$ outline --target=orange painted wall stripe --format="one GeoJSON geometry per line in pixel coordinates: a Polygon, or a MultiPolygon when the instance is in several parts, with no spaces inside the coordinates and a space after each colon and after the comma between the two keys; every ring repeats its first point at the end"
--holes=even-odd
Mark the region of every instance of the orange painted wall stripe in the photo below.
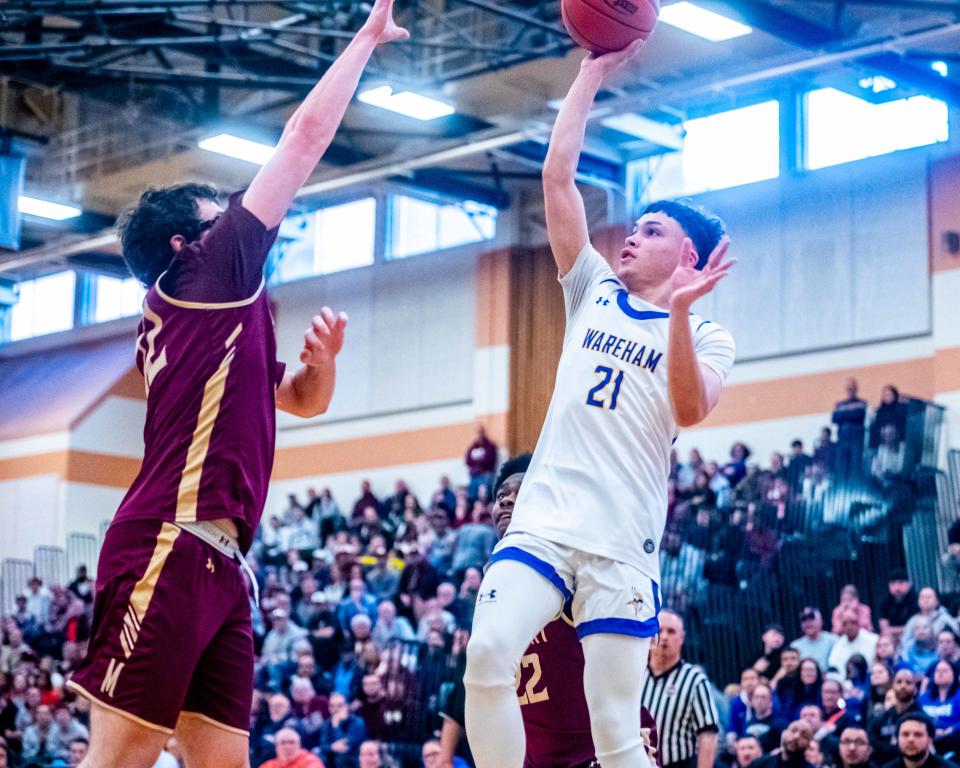
{"type": "Polygon", "coordinates": [[[62,477],[66,474],[68,451],[58,451],[0,460],[0,481],[12,480],[30,477],[49,475],[58,475],[62,477]]]}
{"type": "MultiPolygon", "coordinates": [[[[476,421],[458,424],[279,449],[276,454],[272,479],[276,481],[401,465],[447,460],[462,457],[475,436],[476,421]]],[[[492,439],[501,444],[506,424],[506,414],[491,414],[479,420],[484,423],[492,439]]]]}
{"type": "MultiPolygon", "coordinates": [[[[932,399],[934,392],[934,357],[916,359],[814,373],[786,378],[752,382],[726,387],[716,408],[701,427],[714,427],[822,413],[832,412],[836,402],[843,399],[845,382],[850,377],[857,378],[861,395],[871,402],[878,401],[882,386],[893,383],[903,394],[932,399]]],[[[943,391],[960,388],[960,369],[952,385],[943,391]]]]}
{"type": "Polygon", "coordinates": [[[476,258],[475,281],[475,316],[475,348],[481,348],[509,344],[509,295],[510,263],[511,249],[502,249],[481,254],[476,258]]]}
{"type": "Polygon", "coordinates": [[[117,488],[126,488],[130,486],[140,468],[141,462],[139,458],[126,457],[74,450],[69,452],[69,460],[67,466],[66,480],[70,482],[85,483],[117,488]]]}

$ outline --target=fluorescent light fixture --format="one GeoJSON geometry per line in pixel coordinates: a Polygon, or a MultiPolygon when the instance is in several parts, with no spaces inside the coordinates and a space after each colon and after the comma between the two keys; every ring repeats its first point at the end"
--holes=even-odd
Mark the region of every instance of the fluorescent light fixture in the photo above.
{"type": "Polygon", "coordinates": [[[442,117],[449,116],[455,112],[454,107],[443,102],[409,91],[394,93],[392,88],[389,84],[361,92],[358,97],[361,102],[398,113],[422,121],[429,121],[442,117]]]}
{"type": "Polygon", "coordinates": [[[264,165],[274,154],[276,147],[256,142],[229,134],[223,133],[201,140],[198,145],[202,149],[259,165],[264,165]]]}
{"type": "Polygon", "coordinates": [[[873,76],[875,77],[864,78],[859,81],[859,86],[866,90],[870,90],[877,94],[897,88],[897,83],[889,78],[882,76],[873,76]]]}
{"type": "Polygon", "coordinates": [[[713,42],[720,42],[748,35],[753,31],[751,27],[714,12],[702,8],[690,2],[679,2],[662,8],[659,18],[660,21],[713,42]]]}
{"type": "Polygon", "coordinates": [[[649,142],[659,146],[675,150],[683,149],[683,128],[681,124],[674,125],[658,122],[634,113],[624,113],[605,118],[600,122],[604,126],[649,142]]]}
{"type": "Polygon", "coordinates": [[[933,61],[930,65],[931,69],[942,77],[946,78],[949,74],[949,67],[946,61],[939,60],[933,61]]]}
{"type": "Polygon", "coordinates": [[[20,213],[57,221],[61,221],[81,216],[82,210],[76,207],[25,196],[20,196],[18,200],[18,209],[20,213]]]}

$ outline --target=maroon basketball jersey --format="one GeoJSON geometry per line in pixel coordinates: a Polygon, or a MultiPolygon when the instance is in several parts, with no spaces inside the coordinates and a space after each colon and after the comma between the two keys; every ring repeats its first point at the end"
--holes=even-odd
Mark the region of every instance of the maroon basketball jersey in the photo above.
{"type": "MultiPolygon", "coordinates": [[[[595,759],[588,708],[583,687],[584,658],[579,638],[572,622],[565,611],[561,616],[545,626],[530,644],[522,658],[517,681],[517,692],[520,702],[526,738],[525,768],[551,768],[588,765],[595,759]]],[[[657,745],[654,720],[647,710],[641,710],[641,727],[652,728],[653,747],[657,745]]]]}
{"type": "Polygon", "coordinates": [[[275,430],[275,391],[283,374],[283,365],[276,362],[275,332],[262,274],[264,261],[276,235],[241,205],[239,192],[211,228],[177,254],[170,268],[146,294],[137,342],[137,365],[144,376],[147,398],[144,458],[139,472],[117,511],[116,519],[158,519],[185,523],[228,517],[234,519],[239,529],[241,550],[247,551],[262,513],[274,456],[275,430]],[[239,294],[240,299],[210,303],[193,299],[205,296],[224,298],[239,294]],[[260,286],[242,295],[247,285],[260,286]]]}

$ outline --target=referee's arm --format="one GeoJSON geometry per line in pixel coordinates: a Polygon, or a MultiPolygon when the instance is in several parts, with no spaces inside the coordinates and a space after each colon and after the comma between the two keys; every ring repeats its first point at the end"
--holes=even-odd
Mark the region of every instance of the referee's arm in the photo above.
{"type": "Polygon", "coordinates": [[[691,698],[695,726],[697,730],[697,768],[712,768],[717,755],[718,741],[718,722],[719,718],[716,705],[708,679],[703,675],[696,685],[691,698]]]}

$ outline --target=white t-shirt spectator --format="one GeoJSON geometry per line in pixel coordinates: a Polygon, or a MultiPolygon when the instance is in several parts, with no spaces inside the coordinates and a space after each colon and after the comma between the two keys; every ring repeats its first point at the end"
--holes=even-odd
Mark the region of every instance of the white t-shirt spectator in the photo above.
{"type": "Polygon", "coordinates": [[[879,637],[877,634],[861,628],[856,637],[852,641],[845,635],[840,636],[830,653],[828,664],[830,668],[835,670],[839,679],[844,681],[848,678],[846,668],[848,660],[854,655],[859,654],[866,660],[868,667],[873,664],[876,654],[876,648],[879,637]]]}
{"type": "Polygon", "coordinates": [[[816,640],[810,640],[807,636],[803,635],[791,643],[791,647],[798,651],[801,659],[810,658],[816,661],[822,672],[826,671],[829,665],[830,654],[838,640],[838,636],[828,631],[822,631],[816,640]]]}

